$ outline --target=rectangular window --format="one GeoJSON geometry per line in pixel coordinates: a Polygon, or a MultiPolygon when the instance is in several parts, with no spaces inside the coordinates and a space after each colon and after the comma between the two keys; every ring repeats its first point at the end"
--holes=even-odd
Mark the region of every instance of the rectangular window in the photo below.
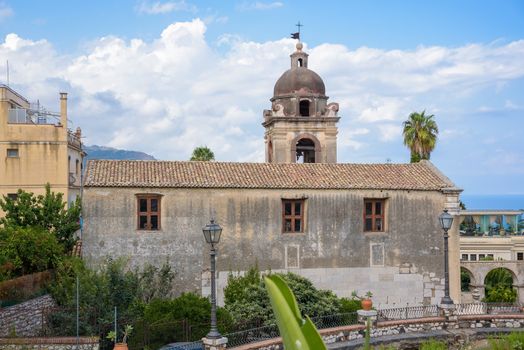
{"type": "Polygon", "coordinates": [[[17,158],[19,157],[19,153],[18,149],[7,149],[7,157],[10,158],[17,158]]]}
{"type": "Polygon", "coordinates": [[[10,199],[14,201],[17,200],[18,196],[18,194],[16,193],[9,193],[8,192],[7,197],[10,199]]]}
{"type": "Polygon", "coordinates": [[[487,256],[493,260],[494,258],[494,254],[488,254],[487,256]]]}
{"type": "Polygon", "coordinates": [[[161,226],[160,225],[161,220],[160,219],[161,210],[160,209],[160,202],[161,196],[157,195],[137,195],[137,225],[139,230],[159,230],[161,226]]]}
{"type": "Polygon", "coordinates": [[[517,255],[517,260],[524,260],[524,253],[522,252],[518,252],[517,255]]]}
{"type": "Polygon", "coordinates": [[[485,259],[485,254],[479,254],[478,258],[479,256],[479,260],[485,259]]]}
{"type": "Polygon", "coordinates": [[[283,222],[282,231],[284,233],[298,233],[303,232],[304,226],[304,200],[300,199],[301,200],[282,200],[282,224],[283,222]]]}
{"type": "Polygon", "coordinates": [[[472,261],[476,261],[477,259],[477,255],[475,254],[470,254],[470,260],[472,261]]]}
{"type": "Polygon", "coordinates": [[[385,216],[385,199],[364,199],[364,231],[369,232],[384,232],[385,216]]]}
{"type": "Polygon", "coordinates": [[[462,254],[461,256],[461,260],[466,261],[468,260],[468,254],[462,254]]]}

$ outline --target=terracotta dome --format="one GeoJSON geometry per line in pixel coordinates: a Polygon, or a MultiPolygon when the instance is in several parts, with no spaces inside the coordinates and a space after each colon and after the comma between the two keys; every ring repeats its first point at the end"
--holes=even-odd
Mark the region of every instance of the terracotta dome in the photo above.
{"type": "Polygon", "coordinates": [[[304,67],[295,67],[288,70],[279,78],[274,87],[274,96],[285,95],[297,92],[302,89],[311,94],[325,95],[325,86],[323,81],[317,73],[304,67]]]}

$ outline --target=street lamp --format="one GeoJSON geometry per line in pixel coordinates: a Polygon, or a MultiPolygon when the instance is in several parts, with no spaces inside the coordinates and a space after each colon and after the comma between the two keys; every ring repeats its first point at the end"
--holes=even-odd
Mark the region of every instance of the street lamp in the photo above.
{"type": "Polygon", "coordinates": [[[217,328],[216,309],[216,297],[215,274],[215,258],[216,254],[215,245],[219,243],[222,229],[212,218],[209,224],[202,228],[206,242],[211,245],[210,255],[211,259],[211,327],[210,331],[206,336],[206,338],[213,339],[218,339],[222,337],[217,328]]]}
{"type": "Polygon", "coordinates": [[[450,298],[449,291],[449,272],[448,249],[448,231],[451,227],[453,222],[453,216],[449,214],[447,209],[444,209],[443,213],[439,217],[440,226],[444,231],[444,250],[445,268],[444,273],[445,271],[445,294],[441,301],[441,304],[453,304],[453,300],[450,298]]]}

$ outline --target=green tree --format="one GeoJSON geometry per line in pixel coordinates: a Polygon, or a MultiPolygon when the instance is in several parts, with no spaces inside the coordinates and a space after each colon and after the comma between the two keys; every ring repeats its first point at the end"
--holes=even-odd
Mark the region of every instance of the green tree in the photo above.
{"type": "Polygon", "coordinates": [[[511,272],[504,268],[496,268],[487,274],[484,282],[485,286],[485,292],[486,296],[484,301],[489,302],[514,302],[516,299],[516,292],[513,287],[513,278],[511,272]]]}
{"type": "Polygon", "coordinates": [[[0,281],[14,277],[43,271],[53,268],[58,265],[63,255],[63,248],[58,242],[55,236],[39,226],[35,227],[9,227],[0,229],[0,281]]]}
{"type": "MultiPolygon", "coordinates": [[[[57,336],[66,336],[75,333],[76,280],[78,276],[79,284],[79,305],[81,310],[80,329],[80,335],[96,335],[100,337],[100,346],[101,350],[112,349],[112,344],[106,339],[106,335],[113,327],[114,307],[118,309],[118,325],[122,327],[128,324],[134,326],[135,330],[129,339],[130,343],[136,344],[140,339],[144,339],[143,317],[149,302],[153,300],[167,300],[172,297],[174,271],[172,272],[167,262],[161,268],[152,268],[147,266],[141,271],[129,268],[126,259],[109,260],[97,271],[87,268],[81,259],[74,257],[68,257],[59,263],[55,270],[55,280],[49,287],[50,293],[64,311],[50,314],[47,322],[51,334],[57,336]]],[[[138,346],[134,348],[144,348],[138,346]]]]}
{"type": "Polygon", "coordinates": [[[38,195],[19,189],[15,200],[5,196],[0,199],[0,208],[5,212],[5,216],[0,219],[0,223],[5,228],[30,227],[37,226],[49,231],[55,235],[59,243],[63,246],[65,251],[68,252],[72,249],[75,243],[74,233],[80,228],[79,221],[81,210],[81,203],[79,198],[68,208],[62,193],[58,193],[52,192],[49,184],[45,185],[45,195],[38,195]]]}
{"type": "Polygon", "coordinates": [[[191,156],[190,161],[211,161],[215,160],[215,158],[214,154],[211,149],[206,146],[199,146],[194,149],[191,156]]]}
{"type": "Polygon", "coordinates": [[[438,133],[438,128],[434,118],[433,120],[434,115],[426,115],[424,110],[420,113],[416,112],[411,113],[408,119],[403,124],[403,130],[404,144],[410,149],[411,155],[411,163],[417,162],[423,159],[430,159],[430,154],[435,147],[438,133]]]}

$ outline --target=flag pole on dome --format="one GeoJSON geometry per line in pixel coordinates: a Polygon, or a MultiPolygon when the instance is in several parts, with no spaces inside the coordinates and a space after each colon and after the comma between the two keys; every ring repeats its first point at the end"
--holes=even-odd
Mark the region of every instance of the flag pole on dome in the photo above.
{"type": "Polygon", "coordinates": [[[294,39],[298,39],[300,42],[300,31],[301,27],[305,26],[301,24],[300,21],[296,24],[296,25],[298,29],[298,32],[292,33],[291,34],[291,38],[294,39]]]}

